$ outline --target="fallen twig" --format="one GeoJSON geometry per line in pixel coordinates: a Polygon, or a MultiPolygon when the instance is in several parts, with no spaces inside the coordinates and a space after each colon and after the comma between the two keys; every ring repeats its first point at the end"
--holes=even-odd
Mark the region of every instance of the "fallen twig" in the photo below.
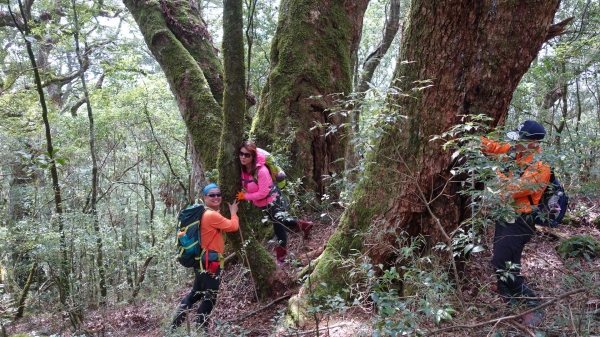
{"type": "Polygon", "coordinates": [[[272,301],[266,305],[260,308],[241,317],[240,317],[225,321],[225,323],[229,323],[237,321],[243,320],[259,312],[268,308],[278,302],[284,299],[290,298],[292,296],[290,295],[286,295],[281,297],[280,297],[272,301]]]}
{"type": "Polygon", "coordinates": [[[304,331],[296,331],[292,334],[288,334],[282,335],[280,336],[288,336],[292,337],[294,336],[305,335],[318,332],[317,331],[317,330],[320,332],[327,331],[333,328],[340,327],[348,325],[348,323],[340,323],[322,328],[304,331]]]}
{"type": "Polygon", "coordinates": [[[512,322],[512,324],[521,330],[525,333],[532,337],[536,337],[535,333],[534,333],[527,327],[523,325],[522,324],[515,321],[512,322]]]}
{"type": "MultiPolygon", "coordinates": [[[[444,328],[432,331],[424,335],[429,336],[433,335],[438,334],[445,331],[450,331],[460,329],[473,329],[487,325],[499,323],[505,321],[514,320],[522,317],[529,313],[546,307],[562,299],[578,293],[585,292],[589,292],[591,289],[588,287],[583,287],[567,292],[544,303],[538,306],[525,311],[519,314],[515,315],[507,316],[472,325],[457,325],[444,328]]],[[[598,285],[597,283],[592,287],[597,287],[598,285]]]]}

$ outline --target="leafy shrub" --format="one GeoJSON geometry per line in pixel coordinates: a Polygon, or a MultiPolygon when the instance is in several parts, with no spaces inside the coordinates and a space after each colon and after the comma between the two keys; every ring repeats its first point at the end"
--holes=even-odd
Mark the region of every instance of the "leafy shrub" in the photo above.
{"type": "Polygon", "coordinates": [[[580,227],[580,223],[578,219],[574,216],[571,214],[567,213],[563,219],[562,220],[561,224],[569,226],[578,227],[580,227]]]}
{"type": "Polygon", "coordinates": [[[576,257],[583,257],[589,260],[590,259],[594,258],[600,254],[600,244],[592,236],[588,235],[577,235],[579,236],[574,236],[568,239],[559,245],[556,249],[559,255],[564,259],[576,257]]]}

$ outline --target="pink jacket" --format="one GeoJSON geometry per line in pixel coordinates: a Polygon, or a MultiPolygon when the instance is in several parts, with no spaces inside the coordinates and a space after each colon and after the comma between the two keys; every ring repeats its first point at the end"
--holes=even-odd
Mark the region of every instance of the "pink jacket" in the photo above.
{"type": "Polygon", "coordinates": [[[244,200],[250,200],[258,207],[265,207],[277,197],[277,193],[270,195],[272,190],[273,182],[272,178],[268,169],[265,165],[265,156],[261,149],[257,149],[256,167],[257,169],[257,180],[251,175],[242,171],[241,173],[242,185],[245,191],[244,200]]]}

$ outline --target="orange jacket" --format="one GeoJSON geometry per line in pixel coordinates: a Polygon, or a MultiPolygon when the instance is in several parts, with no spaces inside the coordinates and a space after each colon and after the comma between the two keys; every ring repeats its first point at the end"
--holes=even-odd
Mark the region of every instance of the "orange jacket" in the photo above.
{"type": "Polygon", "coordinates": [[[222,254],[224,249],[224,243],[222,233],[222,231],[231,232],[238,230],[239,226],[239,219],[236,214],[232,214],[230,220],[222,216],[219,211],[215,211],[207,208],[202,217],[201,226],[201,239],[202,243],[200,247],[215,251],[220,254],[222,254]]]}
{"type": "MultiPolygon", "coordinates": [[[[531,203],[537,206],[550,179],[551,173],[551,169],[549,165],[540,161],[532,163],[534,154],[530,154],[523,158],[519,153],[516,158],[517,164],[521,167],[527,167],[519,177],[515,177],[512,171],[507,176],[501,172],[497,171],[499,177],[505,184],[505,190],[514,200],[516,204],[516,211],[520,213],[530,213],[532,210],[531,203]]],[[[506,154],[510,149],[511,145],[507,143],[503,144],[485,137],[481,137],[482,143],[482,152],[489,154],[506,154]]]]}

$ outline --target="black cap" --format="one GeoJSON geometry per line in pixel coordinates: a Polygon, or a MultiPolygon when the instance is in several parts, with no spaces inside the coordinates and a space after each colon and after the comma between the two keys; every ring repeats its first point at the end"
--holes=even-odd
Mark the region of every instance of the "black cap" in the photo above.
{"type": "Polygon", "coordinates": [[[506,135],[509,139],[514,140],[541,140],[546,136],[546,132],[543,126],[535,121],[528,120],[523,123],[515,130],[507,133],[506,135]]]}

